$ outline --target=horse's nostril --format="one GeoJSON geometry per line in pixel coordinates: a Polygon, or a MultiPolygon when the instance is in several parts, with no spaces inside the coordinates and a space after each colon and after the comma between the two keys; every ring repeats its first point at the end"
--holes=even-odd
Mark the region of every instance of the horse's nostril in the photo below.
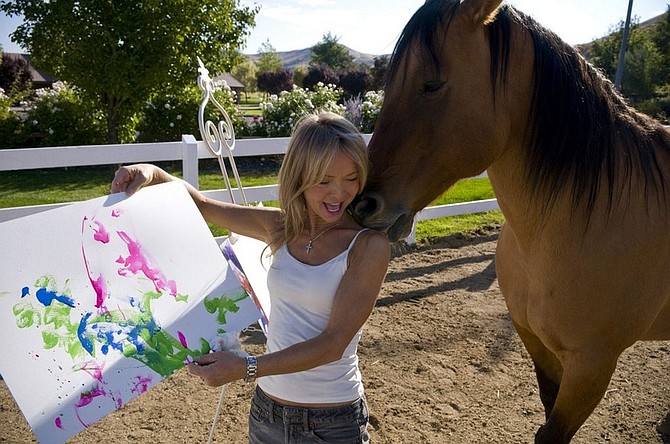
{"type": "Polygon", "coordinates": [[[381,198],[373,193],[368,193],[361,196],[359,200],[355,203],[354,208],[354,214],[359,220],[363,220],[370,217],[375,214],[381,211],[381,198]]]}

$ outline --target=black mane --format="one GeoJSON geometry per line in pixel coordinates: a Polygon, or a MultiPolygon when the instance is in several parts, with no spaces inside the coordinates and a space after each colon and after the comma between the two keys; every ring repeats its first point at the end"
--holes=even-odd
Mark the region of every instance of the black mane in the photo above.
{"type": "MultiPolygon", "coordinates": [[[[635,170],[642,177],[647,190],[665,190],[665,181],[654,150],[654,142],[661,142],[670,147],[670,140],[659,123],[629,107],[610,82],[572,47],[528,16],[507,5],[503,5],[488,26],[488,34],[491,50],[491,79],[494,92],[498,81],[506,83],[512,28],[523,29],[532,36],[535,56],[533,94],[526,140],[527,147],[526,172],[527,185],[535,197],[548,196],[545,209],[549,208],[561,191],[570,186],[574,209],[585,202],[590,215],[603,182],[606,179],[610,207],[616,194],[624,189],[614,190],[613,182],[618,170],[625,172],[627,181],[635,170]]],[[[440,65],[436,36],[437,32],[445,32],[460,4],[460,0],[429,0],[412,17],[401,34],[390,61],[388,79],[402,74],[401,57],[414,43],[417,38],[437,69],[440,65]]]]}

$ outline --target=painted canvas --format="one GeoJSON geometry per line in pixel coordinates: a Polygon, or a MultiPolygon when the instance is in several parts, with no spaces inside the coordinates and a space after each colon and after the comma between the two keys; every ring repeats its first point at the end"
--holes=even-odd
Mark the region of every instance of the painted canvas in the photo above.
{"type": "Polygon", "coordinates": [[[271,252],[265,243],[252,238],[232,233],[221,245],[221,249],[234,273],[261,313],[258,323],[266,337],[271,308],[269,292],[267,285],[267,272],[271,263],[271,252]]]}
{"type": "Polygon", "coordinates": [[[209,352],[217,334],[236,332],[257,321],[262,315],[224,256],[185,188],[178,182],[144,188],[129,198],[123,193],[79,203],[0,224],[0,244],[3,250],[0,271],[0,372],[40,443],[62,443],[181,368],[194,357],[209,352]]]}

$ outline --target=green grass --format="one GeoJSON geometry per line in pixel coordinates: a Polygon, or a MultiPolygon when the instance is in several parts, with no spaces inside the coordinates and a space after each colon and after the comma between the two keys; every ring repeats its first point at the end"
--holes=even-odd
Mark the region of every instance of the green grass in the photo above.
{"type": "MultiPolygon", "coordinates": [[[[418,222],[416,228],[416,241],[428,241],[453,234],[468,234],[482,230],[498,227],[505,221],[501,211],[490,211],[486,212],[427,220],[418,222]]],[[[430,205],[441,205],[480,200],[495,198],[495,196],[488,177],[478,179],[468,179],[460,181],[449,190],[433,201],[430,205]]]]}
{"type": "Polygon", "coordinates": [[[43,170],[10,171],[0,172],[0,208],[79,201],[103,196],[109,193],[110,185],[113,174],[111,167],[103,168],[63,168],[43,170]]]}
{"type": "Polygon", "coordinates": [[[263,100],[260,94],[254,93],[248,95],[242,94],[241,99],[242,99],[237,108],[242,112],[242,114],[247,117],[251,117],[263,114],[260,104],[263,100]]]}
{"type": "MultiPolygon", "coordinates": [[[[0,172],[0,208],[79,201],[107,195],[114,171],[113,166],[85,167],[0,172]]],[[[505,220],[500,211],[489,212],[422,221],[417,224],[416,241],[426,241],[453,234],[467,234],[486,228],[498,226],[505,220]]],[[[488,179],[470,179],[459,182],[431,204],[438,205],[493,198],[494,194],[488,179]]],[[[275,184],[277,179],[276,173],[279,162],[276,158],[268,158],[263,162],[256,161],[246,162],[241,159],[237,161],[243,185],[247,187],[275,184]]],[[[201,161],[199,182],[201,190],[221,189],[226,187],[216,161],[201,161]]],[[[173,174],[180,176],[180,163],[168,163],[160,165],[173,174]]],[[[217,227],[209,226],[215,236],[225,235],[226,231],[217,227]]],[[[278,202],[266,202],[265,205],[276,206],[278,202]]],[[[231,182],[236,186],[234,179],[231,174],[231,182]]]]}

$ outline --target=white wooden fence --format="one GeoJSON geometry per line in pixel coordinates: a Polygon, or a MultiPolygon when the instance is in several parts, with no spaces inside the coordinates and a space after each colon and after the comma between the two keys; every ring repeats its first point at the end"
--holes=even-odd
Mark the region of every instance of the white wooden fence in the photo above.
{"type": "MultiPolygon", "coordinates": [[[[191,135],[184,135],[181,142],[104,145],[12,149],[0,149],[0,171],[115,164],[125,164],[143,162],[182,161],[183,178],[197,188],[198,184],[198,159],[214,158],[202,141],[198,141],[191,135]]],[[[429,207],[417,214],[415,221],[488,211],[499,209],[496,198],[470,202],[429,207]]],[[[289,138],[280,138],[240,139],[236,141],[234,152],[235,158],[284,154],[289,138]]],[[[0,209],[0,223],[9,220],[62,206],[69,203],[52,204],[7,208],[0,209]]],[[[277,200],[277,184],[265,186],[249,187],[243,188],[249,202],[277,200]]],[[[229,191],[225,189],[203,191],[206,196],[225,201],[230,201],[229,191]]],[[[243,201],[238,189],[233,189],[237,202],[243,201]]],[[[414,229],[406,241],[411,244],[415,243],[414,229]]],[[[365,135],[367,142],[371,135],[365,135]]]]}

